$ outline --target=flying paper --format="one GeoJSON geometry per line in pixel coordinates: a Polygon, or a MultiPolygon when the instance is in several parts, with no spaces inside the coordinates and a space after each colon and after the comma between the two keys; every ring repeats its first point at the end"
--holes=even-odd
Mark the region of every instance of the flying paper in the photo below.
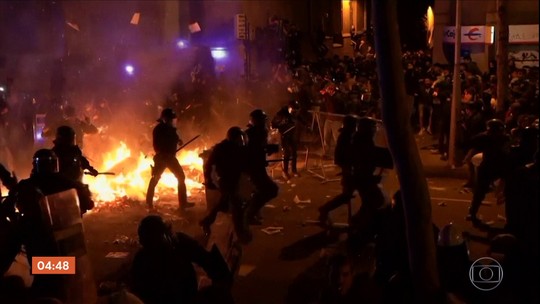
{"type": "Polygon", "coordinates": [[[193,22],[195,23],[189,24],[188,28],[189,28],[190,33],[194,33],[202,31],[201,30],[201,28],[197,22],[193,22]]]}
{"type": "Polygon", "coordinates": [[[77,31],[80,31],[79,26],[77,24],[69,22],[66,22],[66,24],[72,28],[77,31]]]}
{"type": "Polygon", "coordinates": [[[140,13],[136,12],[138,13],[134,13],[130,22],[130,23],[134,25],[138,25],[140,18],[140,13]]]}

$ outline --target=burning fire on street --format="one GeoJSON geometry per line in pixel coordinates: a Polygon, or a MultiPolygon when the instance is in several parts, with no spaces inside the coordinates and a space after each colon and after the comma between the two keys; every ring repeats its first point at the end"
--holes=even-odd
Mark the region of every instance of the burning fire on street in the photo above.
{"type": "MultiPolygon", "coordinates": [[[[151,167],[153,164],[152,156],[146,156],[141,152],[137,154],[130,149],[127,144],[121,141],[116,149],[102,155],[102,159],[101,166],[94,166],[101,172],[114,172],[116,175],[98,175],[97,177],[85,176],[84,181],[89,187],[93,194],[93,200],[98,208],[106,205],[112,203],[127,199],[140,201],[144,201],[147,189],[148,183],[151,177],[151,167]]],[[[203,184],[201,182],[203,178],[203,161],[199,156],[199,149],[193,150],[182,150],[177,154],[177,158],[182,166],[186,177],[185,183],[188,190],[188,197],[193,197],[196,193],[200,193],[203,188],[203,184]]],[[[156,188],[154,200],[165,198],[172,201],[176,204],[177,196],[177,181],[174,175],[170,171],[166,170],[161,177],[160,181],[156,188]]]]}

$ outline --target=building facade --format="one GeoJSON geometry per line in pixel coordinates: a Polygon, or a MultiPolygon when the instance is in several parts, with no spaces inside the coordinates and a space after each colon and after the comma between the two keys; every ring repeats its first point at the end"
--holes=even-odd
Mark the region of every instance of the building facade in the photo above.
{"type": "MultiPolygon", "coordinates": [[[[494,60],[496,56],[497,30],[497,0],[461,0],[462,50],[462,54],[470,54],[472,59],[477,62],[482,71],[486,71],[490,60],[494,60]],[[480,40],[478,35],[485,35],[480,40]]],[[[507,2],[507,17],[510,33],[510,41],[509,50],[511,54],[536,53],[536,63],[533,59],[526,65],[533,66],[538,66],[538,20],[539,16],[538,1],[534,0],[513,0],[507,2]],[[531,25],[526,27],[522,25],[531,25]]],[[[434,7],[435,23],[434,35],[433,58],[434,62],[445,63],[451,63],[453,59],[454,46],[452,34],[452,28],[455,24],[456,8],[456,0],[437,0],[434,7]]]]}

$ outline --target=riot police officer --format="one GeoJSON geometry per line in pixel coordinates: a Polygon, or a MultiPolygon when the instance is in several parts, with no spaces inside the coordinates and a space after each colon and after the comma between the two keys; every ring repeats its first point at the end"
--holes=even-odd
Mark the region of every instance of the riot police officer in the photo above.
{"type": "Polygon", "coordinates": [[[221,142],[215,145],[204,165],[205,181],[205,185],[207,189],[219,189],[220,193],[220,199],[217,205],[213,207],[204,219],[199,222],[203,229],[206,235],[210,234],[210,227],[214,222],[219,211],[225,211],[230,208],[232,214],[235,231],[238,237],[242,242],[246,243],[251,240],[249,229],[244,221],[242,201],[239,194],[239,182],[241,175],[245,170],[245,146],[247,141],[247,137],[240,127],[231,127],[227,133],[227,138],[221,142]],[[217,188],[213,181],[212,172],[216,172],[218,177],[217,188]],[[211,167],[215,167],[214,171],[211,167]]]}
{"type": "Polygon", "coordinates": [[[388,161],[384,158],[389,153],[383,153],[387,149],[382,149],[375,146],[374,137],[377,127],[377,121],[369,117],[363,117],[358,120],[357,132],[353,136],[352,152],[354,156],[352,167],[353,172],[352,177],[355,188],[358,192],[362,202],[361,209],[352,217],[351,222],[353,233],[357,233],[360,238],[360,242],[367,241],[372,236],[374,220],[377,209],[381,207],[385,202],[385,198],[380,185],[382,177],[374,175],[375,169],[379,167],[388,168],[388,161]]]}
{"type": "Polygon", "coordinates": [[[292,173],[295,177],[299,176],[297,168],[297,152],[300,139],[300,123],[296,112],[299,106],[294,100],[287,106],[281,108],[274,117],[271,124],[273,129],[278,129],[281,136],[281,144],[283,152],[283,176],[286,180],[290,180],[289,169],[289,163],[291,161],[292,173]]]}
{"type": "Polygon", "coordinates": [[[344,119],[342,128],[340,130],[334,154],[334,163],[341,168],[341,180],[342,192],[319,208],[319,220],[322,225],[326,224],[328,220],[328,216],[329,212],[348,202],[352,199],[355,188],[352,178],[352,168],[354,155],[352,155],[352,140],[357,128],[357,117],[348,114],[344,119]]]}
{"type": "MultiPolygon", "coordinates": [[[[12,191],[14,200],[10,201],[12,210],[17,208],[22,216],[18,218],[13,238],[8,247],[2,246],[2,251],[0,265],[0,274],[4,273],[20,250],[24,244],[30,264],[33,257],[62,256],[77,256],[77,260],[86,251],[83,231],[79,214],[74,219],[72,211],[80,209],[81,214],[93,208],[90,191],[81,184],[73,182],[62,177],[58,172],[58,159],[52,150],[41,149],[34,154],[32,172],[30,178],[20,181],[12,191]],[[71,227],[59,227],[71,223],[77,223],[81,223],[71,227]],[[54,232],[59,228],[69,228],[60,232],[60,235],[54,232]],[[59,204],[53,202],[60,199],[62,208],[56,208],[59,204]],[[63,192],[62,196],[54,198],[51,196],[63,192]],[[75,189],[76,193],[65,192],[71,189],[75,189]],[[54,222],[59,218],[63,218],[61,222],[54,222]],[[77,207],[77,197],[79,202],[77,207]]],[[[69,302],[70,295],[81,298],[81,303],[87,303],[78,292],[85,289],[84,285],[89,283],[74,277],[54,275],[40,275],[35,277],[31,290],[32,296],[36,298],[49,297],[69,302]],[[73,290],[68,289],[72,287],[81,289],[73,290]]],[[[85,270],[81,269],[76,270],[78,275],[82,275],[85,270]]],[[[85,297],[93,298],[91,294],[85,294],[85,297]]],[[[91,277],[89,273],[85,273],[83,276],[91,277]]]]}
{"type": "Polygon", "coordinates": [[[268,145],[267,114],[259,108],[250,113],[250,122],[246,131],[248,139],[247,150],[247,157],[248,163],[247,172],[255,189],[251,199],[247,206],[246,214],[248,221],[253,224],[260,224],[261,219],[259,213],[263,206],[269,201],[277,196],[279,188],[268,175],[266,168],[268,164],[265,156],[278,152],[278,147],[275,145],[268,145]]]}
{"type": "Polygon", "coordinates": [[[52,149],[58,158],[59,162],[59,173],[66,178],[75,182],[82,182],[83,174],[84,170],[88,170],[90,175],[97,176],[98,172],[95,168],[91,166],[88,160],[82,155],[82,151],[76,143],[76,132],[70,126],[60,126],[56,132],[56,137],[54,141],[54,146],[52,149]]]}
{"type": "Polygon", "coordinates": [[[473,190],[473,197],[469,211],[469,217],[475,226],[482,225],[481,221],[477,217],[477,213],[481,204],[490,188],[491,184],[498,179],[503,178],[507,171],[509,163],[510,143],[510,137],[505,134],[505,125],[501,120],[493,119],[486,123],[487,132],[483,132],[476,136],[471,141],[471,149],[465,159],[470,160],[476,153],[483,153],[483,158],[477,170],[477,179],[476,184],[473,190]]]}
{"type": "Polygon", "coordinates": [[[187,189],[185,183],[185,175],[183,170],[176,157],[178,146],[182,146],[183,142],[178,135],[175,127],[177,115],[172,109],[167,108],[162,111],[160,119],[156,120],[159,122],[153,130],[153,148],[156,153],[154,157],[154,165],[152,168],[152,177],[149,183],[146,198],[147,205],[151,210],[153,207],[153,200],[155,188],[159,181],[165,169],[168,168],[175,176],[178,181],[178,196],[180,212],[195,205],[187,201],[187,189]]]}

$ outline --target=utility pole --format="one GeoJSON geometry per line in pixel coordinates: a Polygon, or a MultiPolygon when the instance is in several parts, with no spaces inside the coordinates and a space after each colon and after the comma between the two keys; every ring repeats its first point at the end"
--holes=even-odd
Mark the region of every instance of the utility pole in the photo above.
{"type": "Polygon", "coordinates": [[[505,109],[505,103],[508,91],[508,53],[509,33],[509,29],[507,17],[507,0],[497,0],[497,66],[497,71],[496,75],[497,79],[497,102],[496,111],[498,115],[502,114],[505,109]]]}
{"type": "Polygon", "coordinates": [[[449,147],[449,156],[448,158],[449,164],[453,169],[456,165],[456,149],[457,121],[459,113],[459,109],[461,102],[461,83],[460,72],[461,50],[461,0],[456,0],[456,13],[455,36],[454,61],[453,82],[453,87],[451,107],[451,113],[449,147]]]}
{"type": "Polygon", "coordinates": [[[372,4],[374,20],[376,58],[382,102],[383,122],[387,133],[388,145],[393,158],[400,185],[403,201],[411,278],[414,287],[415,303],[439,303],[438,299],[440,288],[436,258],[436,250],[432,220],[430,195],[419,152],[410,124],[408,112],[410,112],[406,93],[402,67],[402,56],[397,17],[397,0],[372,0],[372,4]]]}

